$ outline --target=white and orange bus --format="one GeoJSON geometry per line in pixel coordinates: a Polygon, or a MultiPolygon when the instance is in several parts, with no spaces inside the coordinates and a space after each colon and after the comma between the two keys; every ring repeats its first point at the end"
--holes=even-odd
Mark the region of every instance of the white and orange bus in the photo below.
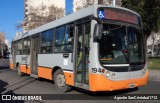
{"type": "Polygon", "coordinates": [[[148,72],[146,58],[146,53],[145,51],[143,29],[140,16],[135,12],[125,8],[100,5],[94,5],[89,7],[75,13],[66,16],[62,18],[41,26],[21,35],[15,37],[12,42],[12,50],[10,58],[10,68],[18,71],[19,77],[25,74],[29,74],[31,77],[48,79],[54,81],[56,86],[60,91],[65,92],[70,90],[72,86],[92,91],[111,91],[130,88],[133,88],[141,86],[146,85],[148,78],[148,72]]]}

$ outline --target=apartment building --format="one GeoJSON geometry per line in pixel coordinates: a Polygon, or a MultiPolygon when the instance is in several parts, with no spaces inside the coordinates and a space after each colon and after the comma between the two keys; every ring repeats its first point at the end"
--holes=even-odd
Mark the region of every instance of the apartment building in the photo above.
{"type": "Polygon", "coordinates": [[[25,17],[27,17],[29,13],[29,10],[31,6],[36,7],[43,5],[44,5],[48,7],[52,5],[54,5],[60,8],[65,8],[65,0],[24,0],[24,5],[25,13],[25,17]]]}
{"type": "Polygon", "coordinates": [[[2,32],[0,32],[0,58],[3,54],[3,53],[5,46],[5,34],[2,32]]]}
{"type": "Polygon", "coordinates": [[[2,32],[0,32],[0,41],[3,42],[5,41],[5,34],[2,32]]]}
{"type": "MultiPolygon", "coordinates": [[[[60,8],[64,8],[65,10],[65,15],[68,15],[69,14],[77,11],[84,8],[85,7],[90,6],[88,5],[98,4],[113,5],[113,2],[114,0],[24,0],[25,13],[23,14],[25,14],[25,18],[27,18],[29,13],[29,9],[31,6],[36,7],[40,6],[41,5],[50,6],[54,4],[56,6],[60,8]]],[[[121,0],[115,0],[115,2],[116,6],[121,6],[121,0]]]]}
{"type": "Polygon", "coordinates": [[[31,21],[30,18],[31,20],[30,16],[31,8],[34,8],[32,7],[36,8],[44,6],[46,7],[45,11],[42,12],[44,13],[42,14],[47,15],[48,10],[48,6],[49,8],[52,4],[53,5],[59,8],[65,9],[65,0],[24,0],[24,19],[25,19],[22,24],[23,24],[23,28],[24,32],[27,31],[29,25],[36,23],[38,23],[38,21],[31,21]]]}
{"type": "MultiPolygon", "coordinates": [[[[64,10],[64,16],[78,11],[91,5],[96,4],[112,5],[113,5],[113,1],[115,1],[116,6],[120,6],[121,4],[121,0],[24,0],[24,13],[25,17],[24,15],[25,21],[23,23],[23,28],[24,32],[28,30],[26,29],[30,30],[28,29],[29,25],[31,25],[37,23],[37,21],[33,20],[35,21],[31,21],[30,18],[30,8],[33,7],[45,6],[48,7],[52,5],[54,5],[59,8],[63,8],[64,10]]],[[[62,16],[57,17],[59,18],[62,16]]],[[[47,8],[46,11],[47,13],[47,8]]],[[[43,14],[45,14],[44,12],[43,14]]]]}
{"type": "Polygon", "coordinates": [[[148,37],[147,42],[147,50],[148,56],[155,57],[159,56],[160,58],[160,31],[157,33],[152,32],[150,36],[148,37]]]}
{"type": "Polygon", "coordinates": [[[71,13],[78,11],[84,8],[94,4],[100,4],[109,5],[113,5],[113,1],[115,1],[115,6],[121,6],[121,0],[67,0],[65,1],[66,5],[66,15],[70,14],[71,13]]]}

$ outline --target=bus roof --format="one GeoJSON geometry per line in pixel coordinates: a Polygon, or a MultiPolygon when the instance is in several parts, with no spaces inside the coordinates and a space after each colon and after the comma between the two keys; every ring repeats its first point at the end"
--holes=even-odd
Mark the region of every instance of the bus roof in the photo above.
{"type": "Polygon", "coordinates": [[[94,5],[90,6],[77,12],[70,14],[59,19],[53,21],[41,26],[29,31],[29,32],[24,33],[20,35],[18,35],[12,40],[14,41],[24,38],[28,36],[30,36],[44,31],[60,26],[74,21],[82,18],[85,17],[92,15],[93,15],[97,17],[97,8],[102,7],[115,8],[122,9],[128,11],[129,11],[140,17],[141,16],[137,13],[133,11],[126,8],[121,7],[117,6],[113,6],[97,5],[94,5]]]}

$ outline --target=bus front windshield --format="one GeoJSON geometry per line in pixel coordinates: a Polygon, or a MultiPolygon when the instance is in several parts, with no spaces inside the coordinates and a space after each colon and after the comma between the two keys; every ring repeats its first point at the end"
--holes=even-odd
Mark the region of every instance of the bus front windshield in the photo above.
{"type": "Polygon", "coordinates": [[[103,24],[103,34],[101,40],[99,40],[99,54],[100,62],[103,64],[135,64],[144,62],[144,53],[143,42],[143,38],[142,31],[130,26],[130,28],[128,25],[128,27],[124,25],[106,24],[103,24]]]}

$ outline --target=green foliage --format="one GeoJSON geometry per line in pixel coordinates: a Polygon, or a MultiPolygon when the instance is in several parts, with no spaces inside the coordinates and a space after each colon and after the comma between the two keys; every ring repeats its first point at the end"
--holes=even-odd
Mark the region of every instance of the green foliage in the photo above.
{"type": "Polygon", "coordinates": [[[152,31],[158,32],[160,29],[160,0],[122,0],[122,7],[124,7],[132,10],[140,14],[141,16],[144,30],[144,34],[148,37],[149,37],[152,31]]]}
{"type": "Polygon", "coordinates": [[[151,69],[156,69],[160,70],[160,56],[159,58],[157,57],[158,58],[152,57],[154,58],[148,58],[148,68],[151,69]]]}

